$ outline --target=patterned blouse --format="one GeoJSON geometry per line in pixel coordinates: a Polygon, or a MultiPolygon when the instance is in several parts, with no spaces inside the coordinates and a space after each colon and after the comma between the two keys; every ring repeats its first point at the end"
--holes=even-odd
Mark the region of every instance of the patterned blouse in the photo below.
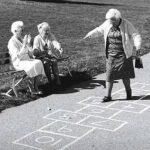
{"type": "Polygon", "coordinates": [[[108,55],[111,56],[116,56],[124,53],[123,45],[122,42],[122,38],[121,33],[119,27],[112,27],[109,32],[108,34],[107,41],[107,47],[108,55]]]}

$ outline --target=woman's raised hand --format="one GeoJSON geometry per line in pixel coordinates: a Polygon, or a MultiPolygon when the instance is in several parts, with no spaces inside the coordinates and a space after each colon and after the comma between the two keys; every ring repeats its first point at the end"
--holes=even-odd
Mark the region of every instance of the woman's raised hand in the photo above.
{"type": "Polygon", "coordinates": [[[31,41],[31,35],[29,34],[30,35],[25,35],[23,39],[23,44],[26,45],[30,45],[31,41]]]}
{"type": "Polygon", "coordinates": [[[31,42],[31,38],[32,39],[30,34],[28,35],[27,36],[27,42],[30,46],[31,42]]]}
{"type": "Polygon", "coordinates": [[[28,41],[28,36],[26,34],[23,39],[23,44],[26,45],[27,45],[28,41]]]}

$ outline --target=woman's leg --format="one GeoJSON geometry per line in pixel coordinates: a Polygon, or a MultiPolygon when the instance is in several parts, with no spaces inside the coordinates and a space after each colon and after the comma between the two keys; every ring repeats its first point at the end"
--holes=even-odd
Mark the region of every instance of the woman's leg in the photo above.
{"type": "Polygon", "coordinates": [[[45,73],[49,83],[53,82],[52,81],[51,74],[51,62],[49,61],[44,60],[43,62],[44,68],[45,73]]]}
{"type": "Polygon", "coordinates": [[[39,91],[38,86],[38,79],[39,79],[37,75],[35,78],[34,76],[34,87],[36,91],[39,91]]]}
{"type": "Polygon", "coordinates": [[[123,79],[123,84],[124,84],[127,96],[127,99],[131,99],[132,97],[132,92],[130,84],[130,79],[128,77],[127,79],[123,79]]]}
{"type": "Polygon", "coordinates": [[[41,92],[38,87],[39,80],[39,76],[35,76],[37,77],[34,77],[34,88],[37,93],[38,94],[42,94],[42,90],[41,92]]]}
{"type": "Polygon", "coordinates": [[[113,81],[109,81],[111,82],[106,82],[106,97],[111,97],[111,94],[113,85],[113,81]]]}
{"type": "Polygon", "coordinates": [[[59,76],[59,71],[58,67],[57,60],[52,60],[52,71],[56,80],[56,84],[58,85],[62,85],[61,84],[59,76]]]}
{"type": "Polygon", "coordinates": [[[35,85],[34,80],[34,76],[33,78],[29,78],[29,81],[28,86],[31,93],[35,93],[36,91],[34,87],[34,83],[35,85]]]}
{"type": "Polygon", "coordinates": [[[113,85],[113,81],[108,82],[107,80],[106,83],[106,96],[104,97],[102,102],[106,102],[111,101],[111,94],[113,85]]]}

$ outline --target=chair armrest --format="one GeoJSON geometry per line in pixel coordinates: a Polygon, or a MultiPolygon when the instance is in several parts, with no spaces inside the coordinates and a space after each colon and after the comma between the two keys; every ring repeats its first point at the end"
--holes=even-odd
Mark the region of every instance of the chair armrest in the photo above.
{"type": "Polygon", "coordinates": [[[67,57],[57,58],[58,63],[59,62],[63,61],[67,61],[70,57],[68,55],[67,57]]]}

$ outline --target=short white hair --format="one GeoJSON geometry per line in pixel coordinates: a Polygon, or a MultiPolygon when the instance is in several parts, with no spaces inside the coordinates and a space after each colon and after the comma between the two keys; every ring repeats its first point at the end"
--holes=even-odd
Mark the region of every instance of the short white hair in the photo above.
{"type": "Polygon", "coordinates": [[[16,21],[12,23],[11,27],[11,31],[14,35],[18,29],[19,31],[19,29],[24,27],[24,25],[23,21],[16,21]]]}
{"type": "Polygon", "coordinates": [[[50,29],[50,27],[48,23],[47,22],[43,22],[38,25],[37,26],[39,34],[40,33],[44,30],[49,29],[50,29]]]}
{"type": "Polygon", "coordinates": [[[106,17],[104,18],[108,19],[115,18],[117,19],[122,18],[120,11],[116,9],[109,9],[107,13],[106,12],[106,17]]]}

